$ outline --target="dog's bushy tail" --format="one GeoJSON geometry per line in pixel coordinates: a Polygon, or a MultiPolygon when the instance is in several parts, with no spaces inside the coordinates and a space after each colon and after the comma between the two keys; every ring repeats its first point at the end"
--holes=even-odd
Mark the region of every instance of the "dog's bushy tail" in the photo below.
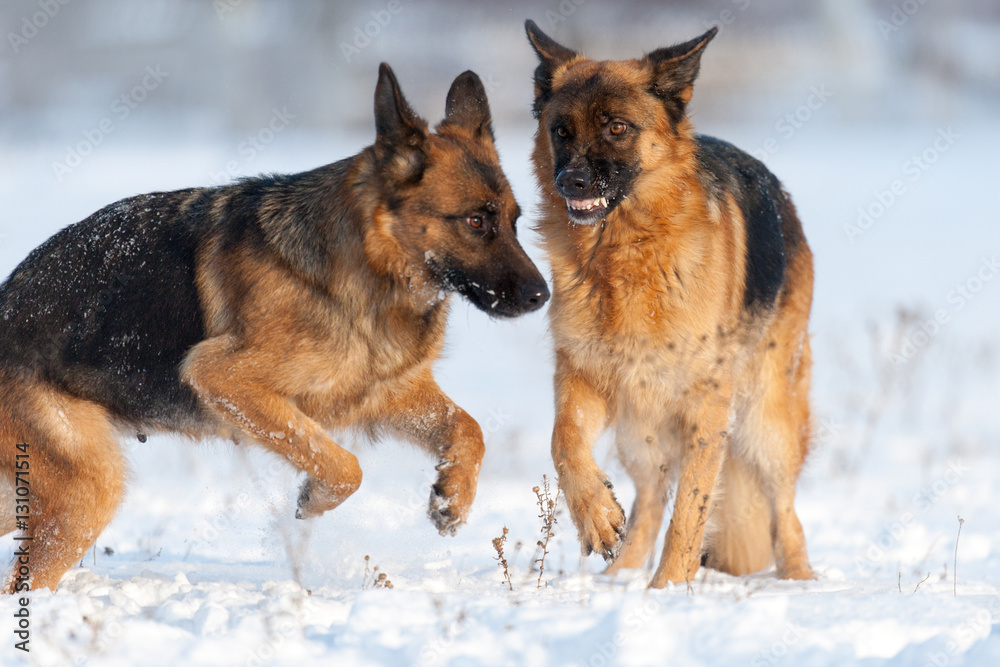
{"type": "Polygon", "coordinates": [[[774,561],[772,542],[771,512],[768,500],[756,476],[739,460],[729,457],[724,464],[714,496],[705,538],[706,557],[705,564],[714,569],[738,576],[760,571],[770,566],[774,561]]]}

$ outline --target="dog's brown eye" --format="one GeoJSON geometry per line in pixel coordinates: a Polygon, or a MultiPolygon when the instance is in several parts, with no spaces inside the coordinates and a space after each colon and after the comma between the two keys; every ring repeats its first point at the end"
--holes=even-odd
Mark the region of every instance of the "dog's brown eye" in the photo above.
{"type": "Polygon", "coordinates": [[[561,127],[556,128],[556,135],[560,138],[564,138],[562,139],[568,138],[569,134],[565,127],[561,127]]]}
{"type": "Polygon", "coordinates": [[[626,131],[628,126],[625,123],[618,121],[612,123],[610,127],[610,131],[612,135],[621,135],[626,131]]]}
{"type": "Polygon", "coordinates": [[[467,224],[474,229],[481,229],[484,224],[484,218],[481,216],[471,216],[466,219],[467,224]]]}

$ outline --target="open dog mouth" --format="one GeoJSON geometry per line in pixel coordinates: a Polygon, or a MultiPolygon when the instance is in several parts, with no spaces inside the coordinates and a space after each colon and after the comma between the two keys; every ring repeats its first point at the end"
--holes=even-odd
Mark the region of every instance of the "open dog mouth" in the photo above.
{"type": "Polygon", "coordinates": [[[589,199],[567,199],[567,204],[569,209],[574,211],[589,212],[596,210],[607,210],[608,202],[606,197],[600,197],[589,199]]]}
{"type": "Polygon", "coordinates": [[[595,224],[606,217],[610,209],[608,197],[604,196],[595,198],[577,199],[566,198],[568,216],[574,224],[589,225],[595,224]]]}

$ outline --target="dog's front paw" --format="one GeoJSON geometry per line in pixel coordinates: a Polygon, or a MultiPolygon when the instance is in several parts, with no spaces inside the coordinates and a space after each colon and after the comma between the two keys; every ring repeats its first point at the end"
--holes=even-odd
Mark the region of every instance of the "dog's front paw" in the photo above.
{"type": "Polygon", "coordinates": [[[431,488],[428,515],[441,535],[455,535],[459,526],[465,523],[476,489],[477,480],[475,475],[470,475],[460,466],[447,462],[442,462],[436,468],[439,473],[438,479],[431,488]]]}
{"type": "Polygon", "coordinates": [[[624,539],[626,524],[625,515],[613,492],[613,486],[602,474],[574,484],[568,480],[561,480],[571,515],[578,530],[582,553],[586,556],[596,552],[603,556],[606,562],[613,562],[618,555],[624,539]]]}
{"type": "Polygon", "coordinates": [[[308,476],[303,482],[300,488],[295,515],[296,519],[307,519],[317,517],[341,504],[350,493],[345,494],[346,489],[332,489],[308,476]]]}
{"type": "Polygon", "coordinates": [[[441,495],[436,484],[432,489],[429,503],[428,516],[437,528],[440,535],[456,534],[458,526],[464,523],[464,517],[457,515],[453,510],[451,505],[452,499],[446,496],[441,495]]]}

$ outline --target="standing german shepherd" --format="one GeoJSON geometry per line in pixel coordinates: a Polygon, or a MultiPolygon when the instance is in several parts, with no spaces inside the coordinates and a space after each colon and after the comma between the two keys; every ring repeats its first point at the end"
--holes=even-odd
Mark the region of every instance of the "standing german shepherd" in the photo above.
{"type": "Polygon", "coordinates": [[[702,562],[732,574],[755,572],[776,561],[779,577],[805,579],[812,577],[801,527],[793,506],[796,479],[810,443],[809,378],[811,361],[807,331],[813,276],[811,255],[793,205],[777,179],[761,163],[726,142],[694,134],[686,113],[703,50],[717,32],[628,61],[593,61],[554,42],[528,20],[525,30],[541,62],[535,73],[535,114],[539,122],[533,160],[543,199],[540,229],[553,271],[553,300],[549,311],[556,350],[556,420],[552,441],[553,460],[585,553],[597,551],[613,562],[608,571],[643,566],[651,555],[673,481],[680,479],[662,556],[651,585],[690,581],[702,562]],[[590,451],[602,430],[615,428],[619,457],[637,486],[637,496],[628,522],[590,451]]]}
{"type": "Polygon", "coordinates": [[[445,118],[432,134],[406,102],[389,66],[382,64],[375,93],[376,143],[355,156],[302,174],[245,179],[230,186],[144,195],[120,201],[63,230],[32,253],[0,288],[0,489],[0,531],[22,529],[28,538],[30,576],[15,568],[7,583],[7,591],[55,586],[93,543],[114,514],[123,494],[128,469],[116,436],[173,431],[195,437],[220,436],[262,444],[308,475],[299,494],[296,517],[313,517],[338,506],[360,486],[362,475],[356,457],[336,444],[326,430],[353,427],[372,433],[391,433],[417,442],[440,460],[428,514],[441,533],[453,532],[465,519],[474,498],[484,446],[480,426],[437,387],[431,369],[442,348],[450,292],[458,292],[491,315],[512,317],[539,308],[549,298],[545,281],[517,242],[515,224],[520,211],[498,161],[484,87],[474,72],[459,75],[448,93],[445,118]],[[30,492],[15,516],[14,485],[30,481],[30,492]]]}

